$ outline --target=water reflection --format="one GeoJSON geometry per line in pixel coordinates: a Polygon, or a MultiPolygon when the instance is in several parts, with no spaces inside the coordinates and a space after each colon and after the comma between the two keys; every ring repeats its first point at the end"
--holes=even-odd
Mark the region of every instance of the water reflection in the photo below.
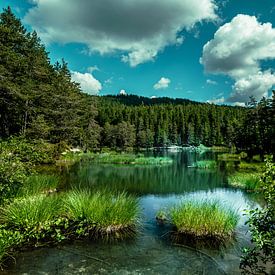
{"type": "Polygon", "coordinates": [[[74,166],[66,175],[66,185],[68,189],[77,186],[81,188],[100,189],[123,190],[139,196],[142,210],[141,221],[141,230],[134,241],[112,244],[89,242],[77,242],[68,245],[25,252],[18,257],[15,265],[8,270],[8,274],[139,274],[241,274],[238,267],[242,247],[249,244],[249,237],[246,233],[248,229],[244,224],[246,218],[243,214],[244,209],[249,209],[257,204],[252,196],[239,190],[227,188],[226,171],[218,169],[213,171],[187,168],[197,160],[217,158],[211,153],[199,154],[195,152],[184,151],[176,154],[170,154],[166,152],[155,153],[159,155],[171,156],[174,160],[173,165],[163,166],[128,166],[94,165],[90,163],[80,163],[74,166]],[[184,199],[192,199],[201,200],[207,198],[220,200],[226,206],[233,206],[240,213],[240,219],[237,229],[237,237],[235,241],[223,249],[205,249],[198,251],[191,248],[173,246],[164,236],[169,228],[158,226],[155,220],[156,211],[170,206],[184,199]]]}

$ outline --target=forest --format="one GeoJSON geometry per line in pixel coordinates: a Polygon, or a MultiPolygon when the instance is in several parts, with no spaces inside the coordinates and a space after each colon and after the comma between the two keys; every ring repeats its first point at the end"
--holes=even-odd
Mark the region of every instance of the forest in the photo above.
{"type": "MultiPolygon", "coordinates": [[[[116,209],[123,205],[132,216],[124,211],[120,218],[128,224],[124,227],[116,226],[109,228],[111,233],[119,228],[118,234],[134,232],[139,209],[138,200],[123,192],[114,199],[113,194],[83,190],[71,191],[61,199],[67,208],[63,209],[59,200],[48,194],[58,192],[58,179],[45,176],[44,181],[37,174],[37,167],[55,164],[57,160],[62,159],[62,152],[75,148],[98,163],[108,163],[108,160],[98,157],[99,153],[109,151],[116,152],[106,156],[117,160],[111,164],[123,164],[122,158],[127,159],[127,164],[136,164],[140,161],[146,162],[145,156],[127,155],[118,157],[117,152],[133,152],[148,149],[175,146],[194,148],[198,146],[224,148],[235,154],[239,166],[243,155],[248,164],[256,156],[259,163],[268,158],[266,163],[267,169],[262,178],[264,194],[268,206],[265,213],[258,210],[251,211],[250,224],[252,228],[253,242],[259,244],[260,252],[247,250],[247,256],[243,262],[243,267],[257,265],[256,257],[261,257],[264,248],[269,260],[274,261],[274,231],[272,227],[274,223],[274,167],[272,160],[275,154],[275,90],[271,97],[257,101],[252,97],[245,107],[212,104],[192,101],[187,99],[162,97],[150,98],[133,95],[114,95],[98,96],[90,95],[81,90],[80,84],[72,81],[69,65],[64,59],[55,63],[49,58],[49,54],[35,31],[29,32],[8,6],[0,15],[0,207],[0,238],[10,240],[3,244],[0,240],[0,268],[2,258],[6,257],[6,251],[10,251],[22,244],[27,245],[31,242],[35,246],[44,240],[42,236],[47,236],[50,244],[67,240],[81,239],[90,234],[96,237],[110,234],[106,229],[109,222],[116,221],[116,209]],[[54,222],[41,214],[47,226],[39,228],[33,221],[34,231],[28,231],[28,215],[17,224],[12,222],[23,215],[20,213],[12,220],[12,214],[16,214],[23,201],[27,211],[30,203],[39,208],[49,207],[49,216],[54,222]],[[95,206],[103,211],[95,222],[89,218],[95,206]],[[261,246],[260,233],[271,232],[269,236],[263,235],[267,246],[261,246]],[[111,219],[103,222],[104,216],[109,210],[111,219]],[[26,183],[33,187],[32,191],[23,189],[26,183]],[[78,201],[81,208],[77,214],[76,208],[78,201]],[[112,202],[111,208],[115,211],[110,212],[110,205],[105,201],[112,202]],[[48,190],[43,186],[45,182],[49,183],[48,190]],[[50,214],[57,209],[59,214],[50,214]],[[266,227],[263,231],[261,220],[266,227]],[[7,209],[3,208],[4,204],[8,205],[7,209]],[[91,207],[90,201],[95,202],[91,207]],[[36,183],[38,189],[33,188],[36,183]]],[[[188,212],[196,213],[199,207],[205,208],[209,213],[215,208],[217,218],[225,213],[219,211],[216,204],[204,204],[194,206],[187,204],[188,212]]],[[[237,214],[229,211],[228,215],[232,225],[225,236],[230,236],[238,221],[237,214]]],[[[169,158],[149,159],[156,164],[170,164],[174,161],[169,158]]],[[[180,219],[181,212],[187,205],[181,205],[179,210],[170,210],[174,219],[180,219]]],[[[158,167],[159,173],[168,181],[167,173],[158,167]]],[[[198,161],[191,168],[201,168],[198,161]]],[[[161,223],[165,216],[161,213],[158,218],[161,223]]],[[[182,177],[178,176],[177,180],[179,187],[182,177]]],[[[216,161],[211,160],[214,167],[218,167],[216,161]]],[[[202,166],[208,161],[201,159],[202,166]]],[[[133,179],[133,175],[129,173],[128,178],[133,179]]],[[[173,191],[174,185],[168,187],[173,191]]],[[[224,228],[226,221],[220,227],[224,228]]]]}

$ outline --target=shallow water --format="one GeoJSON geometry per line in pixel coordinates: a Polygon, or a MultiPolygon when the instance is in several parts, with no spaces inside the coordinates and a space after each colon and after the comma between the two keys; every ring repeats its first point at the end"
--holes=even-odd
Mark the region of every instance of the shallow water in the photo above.
{"type": "Polygon", "coordinates": [[[213,171],[190,168],[195,160],[208,159],[214,159],[216,155],[209,152],[202,154],[190,151],[185,151],[177,153],[161,152],[156,154],[173,157],[174,164],[163,166],[132,166],[94,165],[90,163],[80,163],[74,166],[66,175],[66,185],[68,189],[74,186],[89,188],[93,190],[99,189],[124,190],[139,197],[142,210],[140,226],[140,231],[134,240],[111,244],[96,242],[80,242],[52,248],[46,248],[20,253],[16,260],[16,264],[12,265],[5,273],[10,274],[214,274],[239,274],[239,261],[242,247],[250,244],[245,223],[244,209],[249,209],[258,205],[254,197],[239,190],[232,189],[227,186],[226,177],[227,172],[219,169],[213,171]],[[237,227],[236,239],[225,247],[218,249],[209,249],[205,248],[197,249],[173,245],[167,237],[169,228],[157,224],[155,218],[156,212],[184,199],[204,199],[206,198],[221,200],[222,204],[231,206],[237,210],[240,215],[240,220],[237,227]]]}

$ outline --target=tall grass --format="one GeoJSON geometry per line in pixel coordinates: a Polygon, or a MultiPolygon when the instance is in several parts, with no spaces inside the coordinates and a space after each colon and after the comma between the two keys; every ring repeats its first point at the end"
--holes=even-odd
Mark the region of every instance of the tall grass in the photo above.
{"type": "Polygon", "coordinates": [[[56,196],[37,195],[24,198],[20,198],[15,200],[10,204],[0,209],[0,222],[9,226],[23,229],[26,228],[34,227],[44,222],[51,221],[60,215],[61,203],[60,199],[56,196]]]}
{"type": "Polygon", "coordinates": [[[230,185],[234,187],[241,188],[247,190],[255,190],[259,187],[260,181],[260,174],[256,173],[236,173],[233,175],[229,176],[228,180],[229,184],[230,185]]]}
{"type": "Polygon", "coordinates": [[[216,161],[208,160],[200,160],[202,161],[197,161],[194,165],[194,167],[204,169],[213,169],[217,167],[217,163],[216,161]]]}
{"type": "Polygon", "coordinates": [[[84,153],[74,154],[70,153],[61,157],[65,160],[73,160],[75,161],[80,160],[84,160],[91,161],[95,163],[110,164],[129,164],[150,165],[157,165],[171,163],[174,161],[170,158],[164,157],[146,157],[142,154],[135,155],[137,154],[123,153],[109,152],[107,153],[84,153]]]}
{"type": "Polygon", "coordinates": [[[37,174],[38,175],[33,175],[29,177],[28,178],[24,184],[19,190],[18,196],[21,197],[25,197],[39,194],[44,193],[51,191],[56,190],[59,184],[59,177],[55,175],[37,174]]]}
{"type": "Polygon", "coordinates": [[[218,240],[224,240],[231,237],[237,224],[239,217],[237,213],[231,209],[226,208],[216,201],[212,202],[207,200],[200,202],[186,201],[173,208],[170,213],[171,217],[171,221],[176,227],[178,233],[191,237],[195,239],[206,239],[208,238],[218,240]]]}
{"type": "Polygon", "coordinates": [[[66,195],[64,199],[64,203],[66,214],[70,219],[77,220],[85,220],[99,228],[103,230],[109,227],[123,227],[134,226],[137,221],[139,210],[138,200],[134,198],[129,196],[125,193],[122,193],[115,196],[110,193],[106,192],[97,192],[93,194],[87,190],[73,190],[66,195]]]}

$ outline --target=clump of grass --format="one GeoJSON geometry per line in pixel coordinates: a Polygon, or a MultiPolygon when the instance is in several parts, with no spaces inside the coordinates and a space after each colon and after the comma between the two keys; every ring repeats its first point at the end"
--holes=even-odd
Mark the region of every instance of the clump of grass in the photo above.
{"type": "Polygon", "coordinates": [[[221,204],[216,201],[212,202],[207,200],[201,202],[187,201],[180,204],[172,208],[170,212],[172,224],[177,228],[177,233],[187,237],[194,240],[206,240],[208,239],[218,241],[224,241],[232,237],[239,218],[238,214],[232,209],[224,208],[221,204]]]}
{"type": "Polygon", "coordinates": [[[234,153],[233,154],[231,153],[227,153],[219,154],[218,157],[219,160],[230,161],[240,161],[241,159],[245,159],[247,156],[248,155],[244,152],[242,152],[238,154],[234,153]]]}
{"type": "Polygon", "coordinates": [[[10,204],[0,209],[0,222],[9,226],[10,227],[20,228],[21,229],[34,227],[42,223],[46,222],[51,221],[57,217],[60,213],[61,204],[59,198],[56,196],[37,195],[24,198],[20,198],[15,200],[10,204]]]}
{"type": "Polygon", "coordinates": [[[264,170],[265,163],[264,165],[263,161],[262,163],[256,162],[245,162],[241,161],[238,166],[240,168],[238,169],[244,170],[248,170],[259,171],[259,172],[264,170]]]}
{"type": "Polygon", "coordinates": [[[24,197],[31,196],[43,193],[51,193],[55,191],[59,184],[59,177],[55,175],[37,174],[38,175],[33,175],[27,178],[26,182],[24,184],[19,190],[18,196],[20,197],[24,197]]]}
{"type": "Polygon", "coordinates": [[[109,234],[125,231],[132,231],[136,225],[139,211],[138,200],[129,196],[125,193],[122,193],[115,196],[108,192],[102,193],[98,192],[93,194],[87,190],[74,190],[65,195],[64,202],[67,218],[77,221],[87,221],[91,225],[93,225],[98,232],[109,234]]]}
{"type": "Polygon", "coordinates": [[[259,187],[260,181],[260,175],[257,173],[236,173],[233,175],[229,176],[228,181],[229,185],[233,186],[234,187],[241,188],[247,190],[255,190],[259,187]]]}
{"type": "Polygon", "coordinates": [[[194,167],[202,169],[215,169],[217,167],[217,163],[216,161],[208,160],[200,160],[202,161],[197,161],[194,165],[194,167]]]}

